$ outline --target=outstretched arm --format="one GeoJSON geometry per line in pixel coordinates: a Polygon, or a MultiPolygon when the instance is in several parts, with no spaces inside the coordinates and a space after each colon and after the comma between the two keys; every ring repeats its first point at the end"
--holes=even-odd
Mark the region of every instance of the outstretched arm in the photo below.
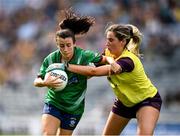
{"type": "Polygon", "coordinates": [[[97,67],[89,66],[77,65],[69,64],[67,70],[71,71],[72,72],[87,76],[107,76],[111,74],[111,68],[114,72],[114,69],[112,69],[112,64],[113,66],[115,62],[116,63],[114,59],[110,57],[104,56],[103,57],[103,58],[101,62],[102,64],[104,63],[108,63],[111,65],[105,65],[97,67]]]}
{"type": "Polygon", "coordinates": [[[77,65],[69,64],[67,70],[68,70],[72,72],[87,76],[104,76],[109,75],[110,71],[110,65],[105,65],[97,67],[89,66],[77,65]]]}

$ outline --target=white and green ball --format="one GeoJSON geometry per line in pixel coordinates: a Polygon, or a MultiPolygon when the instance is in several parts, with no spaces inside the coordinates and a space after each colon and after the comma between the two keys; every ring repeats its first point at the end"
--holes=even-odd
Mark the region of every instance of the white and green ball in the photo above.
{"type": "Polygon", "coordinates": [[[54,91],[62,91],[66,86],[68,81],[68,77],[65,71],[64,70],[64,64],[60,63],[54,63],[50,65],[49,65],[48,69],[47,67],[45,78],[47,78],[47,76],[49,73],[52,78],[57,78],[55,77],[59,76],[59,79],[57,79],[61,82],[62,82],[59,86],[55,88],[50,88],[54,91]]]}

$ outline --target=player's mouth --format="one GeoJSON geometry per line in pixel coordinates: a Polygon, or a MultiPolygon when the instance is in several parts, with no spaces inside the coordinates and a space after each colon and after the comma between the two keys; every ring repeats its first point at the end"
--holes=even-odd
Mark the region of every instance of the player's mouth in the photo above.
{"type": "Polygon", "coordinates": [[[111,51],[111,50],[108,46],[108,50],[111,51]]]}

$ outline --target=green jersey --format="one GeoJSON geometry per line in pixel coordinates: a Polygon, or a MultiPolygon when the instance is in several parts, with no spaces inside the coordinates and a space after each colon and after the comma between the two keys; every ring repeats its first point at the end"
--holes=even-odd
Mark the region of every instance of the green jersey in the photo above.
{"type": "MultiPolygon", "coordinates": [[[[66,112],[72,114],[81,114],[84,112],[84,108],[85,96],[87,85],[87,76],[85,76],[67,71],[66,72],[68,76],[68,81],[67,85],[62,91],[56,92],[50,89],[48,89],[48,91],[45,97],[45,103],[49,103],[66,112]]],[[[73,57],[69,62],[69,64],[88,65],[91,63],[97,63],[101,61],[102,57],[99,53],[95,53],[89,50],[84,50],[78,47],[74,47],[74,53],[73,57]]],[[[44,60],[41,66],[39,74],[43,79],[46,73],[46,70],[50,64],[56,63],[60,63],[61,61],[61,54],[59,50],[56,50],[47,56],[44,60]]]]}

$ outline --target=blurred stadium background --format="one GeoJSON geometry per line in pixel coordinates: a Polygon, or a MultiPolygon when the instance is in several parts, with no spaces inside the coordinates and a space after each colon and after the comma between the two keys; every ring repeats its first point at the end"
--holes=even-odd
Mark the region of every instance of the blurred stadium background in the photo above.
{"type": "MultiPolygon", "coordinates": [[[[163,99],[163,105],[159,121],[156,129],[155,134],[174,135],[180,135],[180,0],[70,0],[0,0],[0,135],[40,135],[41,124],[40,124],[43,105],[43,99],[46,89],[44,88],[34,88],[33,81],[39,69],[41,63],[43,59],[47,54],[56,49],[54,38],[54,34],[58,28],[57,26],[60,19],[59,10],[71,7],[80,14],[91,15],[96,18],[96,24],[85,37],[78,39],[78,45],[83,48],[101,52],[103,51],[105,41],[104,36],[104,32],[107,24],[112,22],[115,23],[131,23],[138,26],[143,33],[144,37],[141,47],[141,51],[144,55],[142,60],[147,73],[157,87],[163,99]]],[[[113,102],[114,96],[105,77],[94,77],[89,80],[86,98],[86,109],[84,115],[77,128],[74,134],[80,135],[81,134],[97,135],[102,133],[102,130],[113,102]]],[[[136,121],[132,120],[122,134],[135,134],[136,130],[136,121]]]]}

